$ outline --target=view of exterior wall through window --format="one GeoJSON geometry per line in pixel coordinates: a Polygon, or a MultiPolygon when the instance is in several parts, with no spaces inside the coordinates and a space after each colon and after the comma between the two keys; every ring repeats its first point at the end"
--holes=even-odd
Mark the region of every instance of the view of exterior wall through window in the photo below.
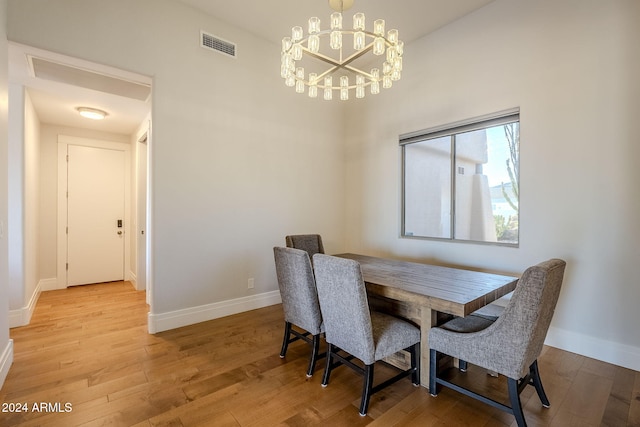
{"type": "Polygon", "coordinates": [[[519,246],[519,112],[515,110],[492,116],[402,136],[400,140],[403,161],[402,192],[402,217],[401,236],[489,243],[512,246],[519,246]]]}

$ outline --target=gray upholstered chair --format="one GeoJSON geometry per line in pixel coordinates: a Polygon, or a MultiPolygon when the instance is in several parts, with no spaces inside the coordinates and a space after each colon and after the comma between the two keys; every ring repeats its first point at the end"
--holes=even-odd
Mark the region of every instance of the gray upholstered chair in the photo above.
{"type": "Polygon", "coordinates": [[[314,372],[316,361],[325,355],[319,353],[320,336],[324,329],[317,296],[315,280],[309,256],[304,250],[280,247],[274,247],[274,254],[277,278],[283,306],[285,322],[285,328],[280,357],[285,358],[289,343],[302,339],[310,344],[312,348],[307,373],[308,377],[312,376],[314,372]],[[305,331],[294,330],[293,325],[305,331]]]}
{"type": "Polygon", "coordinates": [[[549,401],[544,391],[538,369],[537,359],[542,349],[545,337],[549,327],[560,292],[566,263],[558,259],[552,259],[529,268],[523,274],[509,303],[502,314],[495,321],[475,316],[455,319],[440,326],[431,329],[429,333],[430,359],[430,394],[437,396],[437,385],[441,384],[512,414],[515,416],[518,426],[526,426],[519,394],[528,383],[534,386],[544,407],[549,407],[549,401]],[[506,376],[511,407],[500,403],[437,376],[437,353],[443,353],[506,376]]]}
{"type": "Polygon", "coordinates": [[[313,254],[319,253],[324,254],[324,249],[321,236],[318,234],[306,234],[304,235],[289,235],[285,237],[286,246],[288,247],[305,250],[309,255],[312,261],[313,254]]]}
{"type": "MultiPolygon", "coordinates": [[[[475,332],[484,329],[489,326],[498,319],[500,315],[504,312],[504,306],[495,304],[489,304],[475,311],[468,316],[463,318],[457,317],[451,320],[447,324],[446,329],[457,332],[475,332]]],[[[460,359],[459,362],[459,367],[461,371],[466,372],[467,368],[467,362],[460,359]]],[[[488,374],[497,378],[498,373],[494,371],[488,370],[488,374]]]]}
{"type": "Polygon", "coordinates": [[[364,384],[360,407],[360,415],[366,415],[371,395],[376,392],[406,376],[411,375],[413,384],[419,386],[419,358],[420,330],[408,322],[386,314],[370,311],[365,287],[359,263],[353,260],[319,254],[313,256],[319,301],[325,327],[325,338],[327,342],[327,357],[322,386],[327,386],[333,368],[345,364],[364,376],[364,384]],[[411,367],[383,383],[373,386],[374,372],[374,363],[401,350],[408,350],[411,355],[411,367]],[[360,359],[365,366],[363,368],[351,362],[353,357],[360,359]]]}

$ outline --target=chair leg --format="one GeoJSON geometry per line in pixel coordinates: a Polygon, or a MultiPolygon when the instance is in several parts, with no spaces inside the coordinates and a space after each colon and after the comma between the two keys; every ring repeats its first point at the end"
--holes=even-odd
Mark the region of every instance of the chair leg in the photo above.
{"type": "Polygon", "coordinates": [[[334,347],[332,344],[327,343],[326,361],[324,373],[323,378],[321,385],[325,388],[328,384],[332,367],[332,361],[333,357],[334,347]]]}
{"type": "Polygon", "coordinates": [[[281,350],[280,354],[280,358],[284,358],[286,354],[289,342],[290,332],[291,334],[291,328],[292,326],[290,322],[285,322],[285,328],[283,341],[281,350]]]}
{"type": "Polygon", "coordinates": [[[546,408],[550,408],[550,403],[547,397],[542,384],[540,376],[538,367],[537,360],[535,360],[530,367],[530,375],[534,386],[541,401],[543,406],[546,408]]]}
{"type": "Polygon", "coordinates": [[[366,416],[372,392],[373,385],[374,371],[374,364],[366,365],[364,369],[364,377],[363,392],[361,400],[360,409],[360,416],[366,416]]]}
{"type": "Polygon", "coordinates": [[[429,378],[429,392],[434,398],[438,394],[436,381],[437,363],[437,353],[435,349],[430,349],[430,355],[429,378]]]}
{"type": "Polygon", "coordinates": [[[312,345],[312,350],[309,364],[307,372],[307,377],[312,377],[315,369],[315,365],[318,358],[320,342],[320,334],[318,334],[313,336],[312,345]]]}
{"type": "Polygon", "coordinates": [[[461,358],[458,362],[459,370],[462,372],[467,372],[468,366],[468,365],[467,361],[461,360],[461,358]]]}
{"type": "Polygon", "coordinates": [[[518,427],[526,427],[527,425],[524,416],[519,393],[518,380],[508,378],[508,388],[510,401],[512,410],[517,423],[518,427]]]}
{"type": "Polygon", "coordinates": [[[420,343],[415,343],[410,349],[411,359],[412,379],[412,383],[415,387],[420,385],[420,343]]]}

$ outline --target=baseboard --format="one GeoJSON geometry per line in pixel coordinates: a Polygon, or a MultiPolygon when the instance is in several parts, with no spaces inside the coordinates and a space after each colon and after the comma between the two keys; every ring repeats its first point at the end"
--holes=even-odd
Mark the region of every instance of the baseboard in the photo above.
{"type": "Polygon", "coordinates": [[[13,340],[9,339],[4,349],[0,355],[0,387],[1,389],[7,376],[10,368],[13,362],[13,340]]]}
{"type": "Polygon", "coordinates": [[[545,344],[564,350],[637,371],[640,371],[640,348],[604,340],[581,334],[553,327],[551,327],[548,332],[545,342],[545,344]]]}
{"type": "Polygon", "coordinates": [[[272,291],[264,293],[210,304],[165,313],[153,314],[148,314],[148,331],[152,334],[214,319],[251,310],[265,307],[281,303],[281,299],[279,291],[272,291]]]}
{"type": "Polygon", "coordinates": [[[39,282],[34,291],[27,306],[13,310],[9,310],[9,327],[12,328],[28,325],[35,309],[36,304],[44,286],[49,287],[52,280],[56,285],[57,283],[56,279],[46,279],[39,282]]]}
{"type": "Polygon", "coordinates": [[[23,312],[26,308],[20,308],[22,309],[11,310],[10,309],[8,314],[9,322],[9,328],[13,328],[21,326],[24,326],[28,323],[24,323],[23,318],[23,312]]]}
{"type": "Polygon", "coordinates": [[[48,279],[44,279],[40,280],[39,284],[41,292],[42,291],[49,291],[54,290],[63,289],[66,287],[60,288],[58,286],[58,282],[56,278],[52,278],[48,279]]]}
{"type": "Polygon", "coordinates": [[[131,271],[130,273],[129,271],[129,279],[128,279],[132,284],[136,290],[139,290],[137,284],[137,277],[135,273],[131,271]]]}

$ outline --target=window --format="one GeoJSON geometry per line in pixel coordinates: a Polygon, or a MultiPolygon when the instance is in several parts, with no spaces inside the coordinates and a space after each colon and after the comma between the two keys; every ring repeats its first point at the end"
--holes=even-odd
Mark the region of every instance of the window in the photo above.
{"type": "Polygon", "coordinates": [[[511,246],[519,246],[519,110],[513,110],[452,125],[400,136],[403,167],[402,194],[402,236],[492,243],[511,246]]]}

